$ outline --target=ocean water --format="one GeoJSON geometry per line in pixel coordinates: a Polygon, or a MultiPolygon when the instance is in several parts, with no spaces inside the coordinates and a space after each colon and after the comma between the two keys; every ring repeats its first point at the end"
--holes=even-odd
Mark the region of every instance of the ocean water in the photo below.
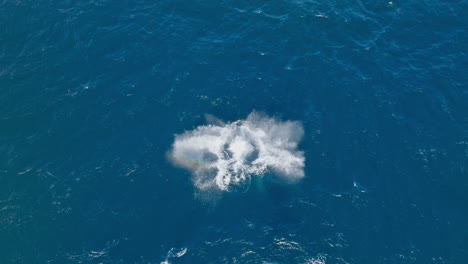
{"type": "Polygon", "coordinates": [[[269,1],[91,0],[76,1],[4,0],[0,2],[0,263],[265,263],[354,264],[377,263],[466,263],[468,256],[468,156],[467,1],[285,0],[269,1]]]}

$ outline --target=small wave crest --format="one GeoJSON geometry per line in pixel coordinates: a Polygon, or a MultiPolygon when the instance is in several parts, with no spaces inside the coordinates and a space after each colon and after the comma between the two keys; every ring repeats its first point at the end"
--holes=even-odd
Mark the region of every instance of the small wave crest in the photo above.
{"type": "Polygon", "coordinates": [[[187,251],[187,248],[171,248],[168,252],[166,256],[166,257],[165,261],[164,261],[159,264],[171,264],[170,259],[175,258],[179,258],[185,255],[187,251]]]}
{"type": "Polygon", "coordinates": [[[262,176],[269,171],[288,181],[296,181],[304,177],[304,153],[298,149],[298,145],[304,133],[302,125],[299,121],[282,121],[257,112],[252,112],[246,119],[228,123],[217,121],[209,125],[200,126],[195,129],[176,136],[169,156],[174,164],[190,171],[193,175],[193,180],[196,187],[203,190],[214,188],[226,191],[249,183],[252,176],[262,176]]]}

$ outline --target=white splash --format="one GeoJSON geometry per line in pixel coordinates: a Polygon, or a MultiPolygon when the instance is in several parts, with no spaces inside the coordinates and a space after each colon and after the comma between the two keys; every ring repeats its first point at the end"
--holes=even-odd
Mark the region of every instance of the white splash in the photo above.
{"type": "MultiPolygon", "coordinates": [[[[225,123],[217,121],[212,124],[198,127],[175,137],[175,141],[169,154],[170,158],[175,164],[192,172],[194,183],[200,190],[209,189],[214,187],[227,191],[232,187],[247,183],[253,175],[262,176],[267,172],[271,172],[289,181],[296,181],[304,177],[304,153],[296,148],[304,133],[301,123],[296,121],[281,121],[253,111],[245,120],[240,120],[230,123],[225,123]]],[[[206,119],[213,119],[212,116],[206,119]]]]}
{"type": "Polygon", "coordinates": [[[179,258],[185,255],[187,251],[187,248],[171,248],[168,252],[166,256],[166,259],[162,262],[159,264],[171,264],[171,262],[169,260],[173,258],[179,258]]]}

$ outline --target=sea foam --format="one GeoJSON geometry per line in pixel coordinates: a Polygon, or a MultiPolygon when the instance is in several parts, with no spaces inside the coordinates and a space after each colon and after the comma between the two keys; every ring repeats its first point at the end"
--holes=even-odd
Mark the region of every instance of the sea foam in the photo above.
{"type": "Polygon", "coordinates": [[[207,118],[212,124],[200,126],[195,129],[176,136],[169,156],[174,164],[188,170],[192,173],[195,186],[202,190],[216,188],[226,191],[250,183],[251,176],[257,176],[261,177],[270,172],[287,181],[294,182],[304,177],[304,153],[298,149],[298,145],[304,133],[302,125],[299,121],[282,121],[257,112],[252,112],[246,119],[228,123],[224,123],[211,117],[207,118]]]}

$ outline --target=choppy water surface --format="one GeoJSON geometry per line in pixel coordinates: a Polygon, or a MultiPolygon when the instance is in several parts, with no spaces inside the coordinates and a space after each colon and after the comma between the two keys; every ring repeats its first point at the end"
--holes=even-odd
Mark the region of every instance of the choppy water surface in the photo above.
{"type": "Polygon", "coordinates": [[[146,1],[17,1],[0,1],[0,263],[392,263],[464,263],[468,257],[468,230],[467,119],[466,1],[255,1],[146,1]]]}

